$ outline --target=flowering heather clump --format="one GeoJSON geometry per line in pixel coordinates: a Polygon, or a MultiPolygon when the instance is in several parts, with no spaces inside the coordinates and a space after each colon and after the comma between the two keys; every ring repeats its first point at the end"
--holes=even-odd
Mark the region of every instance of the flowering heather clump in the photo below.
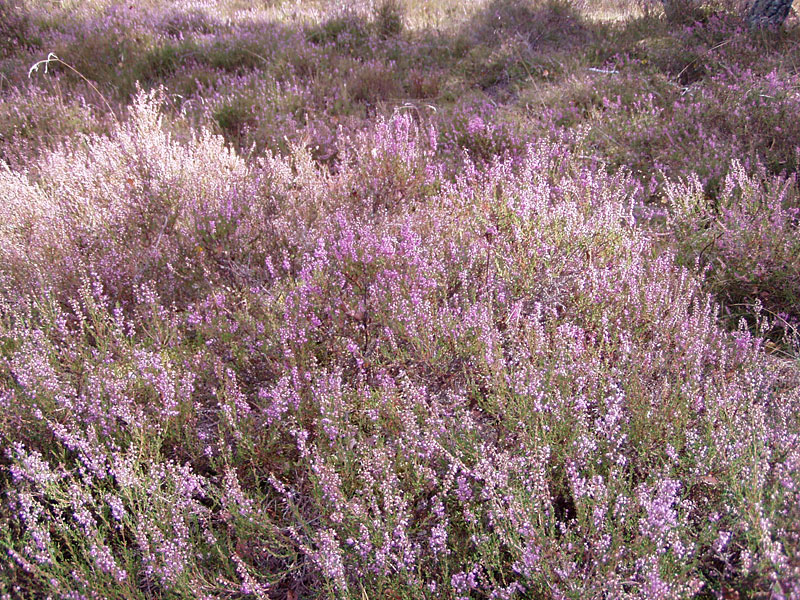
{"type": "Polygon", "coordinates": [[[767,176],[763,171],[749,176],[740,163],[734,162],[715,201],[707,197],[697,178],[668,187],[667,196],[671,206],[671,227],[683,257],[689,261],[700,260],[710,271],[706,280],[717,294],[740,314],[743,303],[760,303],[782,326],[795,327],[800,317],[800,242],[797,229],[800,213],[795,180],[767,176]]]}
{"type": "Polygon", "coordinates": [[[800,485],[796,391],[745,330],[733,336],[719,326],[715,306],[696,278],[634,226],[631,208],[639,189],[630,175],[585,165],[561,145],[544,142],[529,146],[520,159],[495,160],[483,170],[467,159],[455,180],[443,180],[435,161],[437,133],[401,112],[358,138],[344,138],[336,169],[317,166],[304,148],[247,165],[207,133],[180,144],[161,131],[156,98],[141,93],[129,118],[112,135],[47,153],[26,173],[5,171],[2,196],[20,208],[5,214],[2,234],[2,420],[5,497],[0,538],[8,557],[0,578],[7,594],[17,588],[58,597],[277,596],[290,592],[312,597],[433,596],[683,598],[727,587],[796,594],[798,540],[794,534],[800,485]]]}
{"type": "Polygon", "coordinates": [[[467,102],[457,105],[442,126],[442,153],[452,154],[457,161],[465,150],[474,161],[482,162],[491,161],[495,156],[511,157],[520,156],[525,146],[525,141],[514,129],[512,125],[496,106],[489,102],[471,103],[467,102]]]}
{"type": "MultiPolygon", "coordinates": [[[[7,168],[3,174],[4,244],[0,252],[8,274],[17,278],[22,290],[55,262],[61,266],[48,283],[59,288],[76,287],[85,273],[94,273],[111,292],[120,296],[131,293],[136,285],[153,280],[172,296],[207,292],[209,280],[203,269],[223,270],[232,253],[248,252],[257,239],[271,200],[253,201],[259,195],[257,178],[248,176],[248,167],[218,139],[202,133],[186,145],[177,144],[161,128],[156,105],[140,94],[129,119],[118,125],[111,137],[95,137],[85,144],[65,147],[48,154],[36,166],[28,178],[7,168]]],[[[237,265],[242,269],[255,254],[237,265]]]]}

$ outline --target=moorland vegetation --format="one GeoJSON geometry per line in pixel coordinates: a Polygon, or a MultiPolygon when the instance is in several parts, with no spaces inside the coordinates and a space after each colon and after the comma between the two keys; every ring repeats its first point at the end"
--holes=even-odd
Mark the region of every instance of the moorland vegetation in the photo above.
{"type": "Polygon", "coordinates": [[[83,599],[479,599],[772,599],[800,597],[800,234],[800,71],[800,27],[792,14],[780,30],[749,28],[740,5],[696,1],[676,18],[658,2],[555,0],[208,1],[0,0],[0,573],[0,597],[83,599]]]}

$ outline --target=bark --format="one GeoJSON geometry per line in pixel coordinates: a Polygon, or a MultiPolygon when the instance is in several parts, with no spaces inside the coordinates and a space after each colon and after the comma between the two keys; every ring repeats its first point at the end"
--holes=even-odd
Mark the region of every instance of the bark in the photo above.
{"type": "Polygon", "coordinates": [[[766,27],[776,29],[780,27],[788,16],[792,5],[792,0],[753,0],[747,15],[748,24],[752,28],[762,28],[766,27]]]}

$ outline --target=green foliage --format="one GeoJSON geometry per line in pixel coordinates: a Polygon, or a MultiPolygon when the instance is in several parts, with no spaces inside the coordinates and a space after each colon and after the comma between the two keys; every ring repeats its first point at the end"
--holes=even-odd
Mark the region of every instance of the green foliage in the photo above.
{"type": "Polygon", "coordinates": [[[378,36],[383,39],[398,36],[403,30],[404,7],[400,0],[381,0],[379,4],[375,6],[374,25],[378,36]]]}
{"type": "Polygon", "coordinates": [[[195,50],[192,44],[183,43],[183,44],[166,43],[146,51],[141,57],[135,68],[135,76],[138,81],[150,85],[162,81],[176,73],[180,69],[184,68],[187,60],[195,50]]]}
{"type": "Polygon", "coordinates": [[[244,98],[238,98],[231,102],[219,106],[212,114],[214,120],[226,135],[236,139],[243,135],[247,126],[253,123],[254,112],[255,108],[251,102],[244,98]]]}
{"type": "Polygon", "coordinates": [[[228,72],[240,72],[262,66],[269,65],[269,59],[265,57],[271,54],[270,50],[251,43],[234,40],[217,42],[202,51],[200,61],[215,69],[219,69],[228,72]]]}

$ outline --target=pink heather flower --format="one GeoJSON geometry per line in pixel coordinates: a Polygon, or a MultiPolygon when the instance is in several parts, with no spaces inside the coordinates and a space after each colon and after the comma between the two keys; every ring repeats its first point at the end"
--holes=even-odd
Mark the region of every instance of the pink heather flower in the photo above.
{"type": "Polygon", "coordinates": [[[435,556],[450,554],[450,550],[447,547],[447,527],[448,523],[445,519],[445,521],[434,526],[431,531],[429,544],[435,556]]]}
{"type": "Polygon", "coordinates": [[[480,115],[474,115],[469,118],[467,126],[467,130],[468,134],[473,135],[477,133],[482,133],[486,127],[484,122],[480,115]]]}
{"type": "Polygon", "coordinates": [[[103,572],[113,575],[117,582],[122,583],[127,579],[127,572],[118,565],[110,549],[106,546],[102,544],[98,545],[95,543],[91,543],[90,554],[94,560],[97,567],[103,572]]]}
{"type": "Polygon", "coordinates": [[[109,493],[105,498],[108,505],[111,511],[112,517],[120,525],[126,513],[122,500],[117,496],[109,493]]]}
{"type": "Polygon", "coordinates": [[[336,534],[333,529],[327,529],[320,532],[316,535],[316,540],[317,550],[313,553],[311,557],[320,568],[325,577],[331,579],[340,593],[346,594],[348,587],[342,553],[336,534]]]}

